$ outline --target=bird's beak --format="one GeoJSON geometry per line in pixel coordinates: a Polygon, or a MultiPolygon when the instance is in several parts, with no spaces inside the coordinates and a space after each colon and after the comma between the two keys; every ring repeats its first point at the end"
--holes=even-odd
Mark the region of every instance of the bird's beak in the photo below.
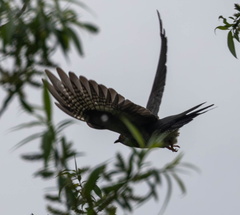
{"type": "Polygon", "coordinates": [[[115,141],[113,142],[116,143],[120,142],[120,140],[118,139],[115,141]]]}

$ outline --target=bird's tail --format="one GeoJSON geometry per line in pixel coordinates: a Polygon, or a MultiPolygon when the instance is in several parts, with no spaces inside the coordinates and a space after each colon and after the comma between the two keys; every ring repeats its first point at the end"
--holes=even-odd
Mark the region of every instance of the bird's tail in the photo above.
{"type": "Polygon", "coordinates": [[[204,102],[185,111],[179,114],[164,118],[161,121],[161,127],[162,127],[164,131],[171,130],[175,130],[180,128],[191,121],[196,117],[210,110],[210,106],[211,107],[214,105],[212,104],[207,106],[199,109],[198,108],[204,104],[206,103],[204,102]]]}

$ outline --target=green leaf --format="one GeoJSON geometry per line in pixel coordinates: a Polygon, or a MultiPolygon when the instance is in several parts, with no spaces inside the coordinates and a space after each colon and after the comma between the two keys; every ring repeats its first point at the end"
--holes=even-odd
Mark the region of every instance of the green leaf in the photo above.
{"type": "Polygon", "coordinates": [[[12,96],[14,96],[16,92],[10,92],[6,97],[2,103],[2,106],[0,110],[0,117],[6,109],[9,104],[14,97],[12,96]]]}
{"type": "Polygon", "coordinates": [[[45,195],[45,199],[46,199],[53,202],[60,201],[60,199],[58,195],[54,195],[47,194],[45,195]]]}
{"type": "Polygon", "coordinates": [[[227,41],[228,47],[230,51],[235,58],[237,58],[236,51],[235,52],[235,47],[233,39],[233,36],[231,31],[229,31],[227,41]]]}
{"type": "Polygon", "coordinates": [[[89,176],[84,186],[84,192],[86,196],[86,197],[90,197],[92,189],[93,191],[95,187],[98,179],[101,174],[103,173],[106,166],[107,165],[102,165],[98,167],[93,170],[89,176]]]}
{"type": "Polygon", "coordinates": [[[135,154],[134,152],[130,154],[132,155],[130,156],[128,164],[130,165],[128,165],[127,174],[128,178],[130,178],[132,174],[134,164],[134,160],[135,154]]]}
{"type": "Polygon", "coordinates": [[[82,28],[90,32],[91,33],[95,33],[95,34],[99,32],[98,28],[96,26],[89,23],[84,23],[76,21],[72,22],[75,24],[81,28],[82,28]]]}
{"type": "Polygon", "coordinates": [[[142,149],[143,148],[145,147],[145,143],[143,138],[141,134],[138,130],[126,117],[122,117],[121,119],[125,125],[126,125],[128,129],[131,133],[142,149]]]}
{"type": "Polygon", "coordinates": [[[125,170],[126,169],[123,157],[122,156],[120,153],[117,153],[116,157],[117,159],[117,164],[116,162],[115,166],[120,168],[121,170],[125,170]]]}
{"type": "Polygon", "coordinates": [[[237,30],[235,31],[234,32],[234,36],[233,37],[239,42],[240,42],[239,35],[239,31],[237,30]]]}
{"type": "Polygon", "coordinates": [[[114,192],[115,193],[124,186],[126,185],[126,182],[122,182],[120,183],[119,181],[118,183],[113,185],[111,183],[110,185],[105,187],[102,189],[105,193],[109,195],[109,193],[114,192]]]}
{"type": "Polygon", "coordinates": [[[20,97],[20,102],[23,108],[26,112],[32,113],[34,109],[33,108],[31,105],[26,102],[24,98],[20,97]]]}
{"type": "Polygon", "coordinates": [[[173,173],[172,174],[172,175],[175,180],[179,186],[182,192],[182,194],[185,194],[186,192],[186,188],[183,182],[177,174],[173,173]]]}
{"type": "Polygon", "coordinates": [[[71,120],[67,119],[69,120],[64,120],[58,123],[56,127],[56,133],[61,133],[61,131],[70,125],[75,123],[75,121],[74,121],[70,119],[71,120]]]}
{"type": "Polygon", "coordinates": [[[47,205],[47,211],[52,215],[69,215],[69,213],[67,213],[64,211],[60,209],[56,208],[56,206],[54,207],[51,205],[47,205]]]}
{"type": "Polygon", "coordinates": [[[89,32],[94,33],[98,33],[98,31],[99,31],[97,27],[89,23],[85,23],[81,25],[89,31],[89,32]]]}
{"type": "Polygon", "coordinates": [[[21,155],[22,159],[30,161],[37,161],[42,159],[43,158],[42,154],[38,153],[31,153],[33,154],[21,155]]]}
{"type": "Polygon", "coordinates": [[[96,194],[99,198],[102,198],[102,192],[100,188],[96,185],[95,185],[94,189],[93,189],[96,194]]]}
{"type": "Polygon", "coordinates": [[[35,173],[34,176],[39,176],[39,175],[43,177],[44,178],[49,178],[53,176],[54,176],[54,172],[46,169],[42,169],[44,170],[40,170],[35,173]]]}
{"type": "Polygon", "coordinates": [[[227,27],[233,26],[227,22],[227,19],[222,16],[219,16],[219,19],[222,19],[224,24],[226,25],[224,26],[229,26],[227,27]]]}
{"type": "Polygon", "coordinates": [[[45,164],[46,167],[49,159],[49,157],[50,155],[53,148],[52,148],[54,141],[54,136],[51,130],[46,131],[44,134],[43,133],[41,147],[43,151],[43,156],[45,164]]]}
{"type": "Polygon", "coordinates": [[[41,137],[43,135],[42,131],[41,133],[36,133],[32,135],[31,135],[26,138],[22,140],[13,148],[14,150],[20,147],[29,142],[41,137]]]}
{"type": "Polygon", "coordinates": [[[5,24],[0,27],[1,36],[3,40],[3,46],[5,46],[9,44],[10,42],[11,44],[11,40],[16,27],[14,24],[14,20],[12,16],[11,18],[11,14],[7,14],[9,15],[8,18],[8,23],[5,24]]]}
{"type": "Polygon", "coordinates": [[[144,180],[150,177],[151,175],[152,177],[152,171],[151,170],[142,174],[137,174],[133,179],[133,181],[143,181],[144,178],[144,180]]]}
{"type": "Polygon", "coordinates": [[[153,197],[156,201],[158,198],[158,194],[156,188],[156,184],[151,182],[147,180],[148,181],[146,181],[149,188],[149,194],[144,197],[144,201],[146,201],[146,200],[150,198],[148,197],[153,197]]]}
{"type": "Polygon", "coordinates": [[[152,170],[152,175],[154,179],[156,184],[161,184],[161,177],[159,173],[160,172],[156,170],[152,170]]]}
{"type": "Polygon", "coordinates": [[[168,174],[164,174],[167,184],[167,193],[162,207],[159,213],[161,215],[163,215],[166,209],[171,197],[172,193],[172,182],[170,176],[168,174]]]}
{"type": "Polygon", "coordinates": [[[57,37],[58,43],[61,47],[63,52],[65,55],[66,57],[68,50],[69,52],[69,38],[66,31],[64,30],[55,30],[55,36],[57,37]]]}
{"type": "Polygon", "coordinates": [[[164,168],[165,170],[172,169],[177,166],[180,162],[183,156],[183,153],[182,153],[178,155],[174,160],[167,164],[166,164],[164,168]]]}
{"type": "Polygon", "coordinates": [[[199,168],[195,165],[190,163],[182,162],[181,161],[181,166],[195,171],[200,174],[201,172],[200,168],[199,168]]]}
{"type": "Polygon", "coordinates": [[[85,4],[81,2],[78,0],[63,0],[61,1],[66,1],[68,4],[70,2],[75,4],[83,8],[88,11],[91,11],[89,7],[85,4]]]}
{"type": "Polygon", "coordinates": [[[80,37],[78,36],[77,35],[74,31],[73,29],[69,28],[67,30],[69,34],[69,35],[72,39],[76,47],[79,54],[82,55],[83,55],[83,52],[80,40],[80,37]]]}
{"type": "Polygon", "coordinates": [[[48,90],[47,89],[46,83],[44,82],[42,83],[44,83],[43,87],[44,85],[43,90],[43,96],[44,110],[46,114],[47,120],[49,123],[52,119],[52,108],[51,101],[48,90]]]}
{"type": "Polygon", "coordinates": [[[215,29],[223,30],[228,30],[230,28],[226,26],[219,26],[214,29],[217,30],[215,29]]]}
{"type": "Polygon", "coordinates": [[[170,134],[167,132],[165,132],[161,134],[153,134],[149,140],[147,145],[149,146],[149,149],[157,148],[161,147],[161,148],[165,146],[164,141],[164,139],[170,134]]]}
{"type": "Polygon", "coordinates": [[[113,206],[109,206],[111,207],[108,207],[105,209],[108,215],[116,215],[116,212],[117,208],[113,206]]]}
{"type": "Polygon", "coordinates": [[[123,200],[122,204],[123,203],[122,205],[124,209],[126,209],[130,211],[132,211],[132,207],[128,200],[128,198],[124,198],[123,196],[122,200],[123,200]]]}
{"type": "Polygon", "coordinates": [[[12,128],[11,127],[11,131],[21,130],[22,129],[31,128],[35,126],[39,126],[43,125],[43,123],[39,121],[34,121],[27,123],[23,123],[12,128]]]}
{"type": "MultiPolygon", "coordinates": [[[[114,202],[116,200],[116,196],[114,193],[113,195],[109,195],[103,196],[106,198],[103,198],[99,201],[100,203],[98,207],[97,206],[98,211],[102,211],[104,210],[108,211],[108,208],[113,208],[117,209],[111,205],[113,201],[114,202]]],[[[108,214],[109,215],[112,213],[108,214]]]]}

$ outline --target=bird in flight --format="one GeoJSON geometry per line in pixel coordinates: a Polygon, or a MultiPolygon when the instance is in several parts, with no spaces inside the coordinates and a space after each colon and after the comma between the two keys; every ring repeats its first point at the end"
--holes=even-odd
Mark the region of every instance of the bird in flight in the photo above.
{"type": "Polygon", "coordinates": [[[48,70],[45,71],[52,84],[43,79],[48,89],[58,102],[56,105],[63,111],[69,115],[77,119],[85,122],[91,127],[97,129],[107,129],[120,134],[119,138],[115,141],[131,147],[146,148],[151,147],[150,144],[152,137],[162,137],[159,139],[155,138],[155,142],[159,142],[158,147],[167,148],[175,152],[180,147],[176,144],[180,128],[191,121],[196,117],[208,111],[213,104],[203,107],[202,106],[204,103],[197,105],[179,114],[170,116],[161,119],[157,116],[164,91],[167,69],[166,65],[167,57],[167,38],[165,34],[159,12],[157,11],[159,21],[160,29],[161,47],[159,60],[155,77],[150,95],[147,103],[146,108],[136,104],[117,93],[114,89],[105,87],[104,85],[98,83],[93,80],[89,80],[83,76],[78,77],[70,71],[68,75],[60,68],[56,69],[59,76],[60,80],[48,70]],[[141,142],[130,128],[129,125],[131,125],[137,130],[141,137],[141,142]]]}

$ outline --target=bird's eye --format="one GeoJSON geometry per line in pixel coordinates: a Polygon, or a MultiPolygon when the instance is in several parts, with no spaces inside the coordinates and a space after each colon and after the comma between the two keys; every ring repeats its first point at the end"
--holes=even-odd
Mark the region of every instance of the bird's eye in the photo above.
{"type": "Polygon", "coordinates": [[[103,122],[107,122],[109,118],[106,114],[102,114],[104,115],[101,115],[101,119],[103,122]]]}

